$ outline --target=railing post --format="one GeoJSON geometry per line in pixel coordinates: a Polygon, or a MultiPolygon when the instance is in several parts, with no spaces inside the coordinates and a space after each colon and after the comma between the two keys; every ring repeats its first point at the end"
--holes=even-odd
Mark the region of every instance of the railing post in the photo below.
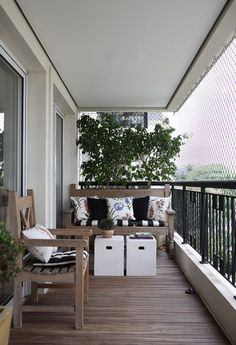
{"type": "Polygon", "coordinates": [[[186,186],[183,186],[183,212],[182,216],[183,228],[183,244],[188,243],[187,225],[187,201],[186,190],[186,186]]]}
{"type": "MultiPolygon", "coordinates": [[[[236,268],[236,225],[235,208],[234,200],[235,199],[231,198],[231,203],[232,221],[232,248],[234,248],[232,252],[232,283],[235,287],[236,268]]],[[[236,299],[236,296],[233,297],[236,299]]]]}
{"type": "Polygon", "coordinates": [[[208,255],[208,209],[207,196],[205,192],[205,188],[202,187],[201,190],[201,196],[200,215],[200,246],[201,256],[202,258],[200,262],[201,263],[203,264],[209,262],[207,261],[208,255]]]}

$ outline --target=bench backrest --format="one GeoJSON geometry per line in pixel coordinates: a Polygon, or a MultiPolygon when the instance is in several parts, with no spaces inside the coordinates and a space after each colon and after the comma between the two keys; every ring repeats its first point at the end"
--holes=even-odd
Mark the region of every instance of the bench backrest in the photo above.
{"type": "Polygon", "coordinates": [[[77,189],[75,184],[71,184],[70,187],[70,196],[72,196],[77,197],[75,196],[84,197],[97,196],[101,198],[106,197],[116,198],[117,197],[127,197],[131,196],[136,197],[155,196],[166,197],[170,196],[170,192],[171,192],[169,183],[160,188],[156,188],[142,189],[130,189],[122,188],[118,189],[114,188],[100,189],[95,188],[83,189],[77,189]]]}

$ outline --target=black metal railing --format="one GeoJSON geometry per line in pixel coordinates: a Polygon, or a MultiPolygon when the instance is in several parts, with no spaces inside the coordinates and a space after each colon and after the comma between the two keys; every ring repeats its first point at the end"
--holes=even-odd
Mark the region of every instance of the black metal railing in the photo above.
{"type": "Polygon", "coordinates": [[[196,183],[195,182],[181,183],[171,183],[173,192],[172,207],[176,210],[175,225],[175,230],[183,237],[183,243],[187,243],[193,247],[201,256],[201,262],[210,264],[235,287],[236,285],[236,226],[235,217],[236,201],[235,190],[231,189],[236,187],[236,181],[228,183],[225,181],[216,183],[200,182],[196,183]],[[206,191],[206,188],[211,188],[211,190],[206,191]],[[222,192],[219,194],[219,189],[222,192]],[[223,193],[226,189],[226,194],[223,193]]]}

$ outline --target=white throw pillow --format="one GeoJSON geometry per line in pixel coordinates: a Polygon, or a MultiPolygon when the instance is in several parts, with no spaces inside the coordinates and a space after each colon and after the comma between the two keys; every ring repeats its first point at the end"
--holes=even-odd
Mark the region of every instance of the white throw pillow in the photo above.
{"type": "Polygon", "coordinates": [[[81,220],[87,220],[89,217],[89,211],[87,197],[70,197],[72,204],[73,207],[75,211],[75,216],[74,220],[75,222],[81,220]]]}
{"type": "Polygon", "coordinates": [[[131,197],[125,197],[123,198],[106,198],[108,209],[108,217],[112,218],[114,220],[118,220],[118,219],[122,220],[126,220],[130,219],[135,220],[133,208],[133,198],[131,197]]]}
{"type": "MultiPolygon", "coordinates": [[[[53,239],[53,236],[49,230],[45,227],[41,225],[37,224],[34,227],[23,231],[23,237],[24,237],[28,239],[53,239]]],[[[54,247],[32,246],[34,247],[29,247],[27,248],[32,255],[37,259],[45,263],[47,263],[51,257],[54,247]]]]}
{"type": "Polygon", "coordinates": [[[148,215],[148,219],[166,222],[166,211],[170,206],[171,201],[171,197],[153,197],[151,196],[149,200],[148,215]]]}

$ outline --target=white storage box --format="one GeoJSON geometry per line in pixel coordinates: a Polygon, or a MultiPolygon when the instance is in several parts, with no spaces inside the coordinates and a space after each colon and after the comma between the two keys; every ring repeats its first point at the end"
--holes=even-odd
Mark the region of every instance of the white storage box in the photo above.
{"type": "Polygon", "coordinates": [[[124,236],[114,236],[111,238],[104,238],[100,235],[95,237],[94,262],[94,276],[124,276],[124,236]]]}
{"type": "Polygon", "coordinates": [[[138,239],[132,238],[132,239],[127,236],[127,257],[126,272],[127,276],[156,276],[156,240],[154,237],[151,239],[138,239]]]}

